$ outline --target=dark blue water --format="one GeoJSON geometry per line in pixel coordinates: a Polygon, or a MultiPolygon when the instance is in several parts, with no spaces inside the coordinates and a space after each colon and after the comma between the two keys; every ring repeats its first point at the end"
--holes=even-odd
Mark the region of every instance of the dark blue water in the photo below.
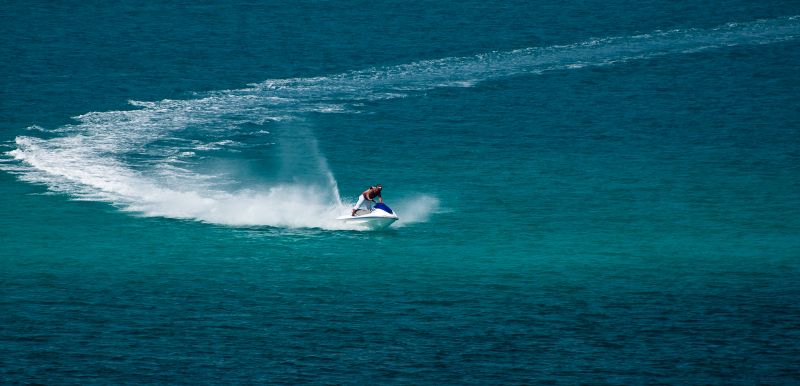
{"type": "Polygon", "coordinates": [[[730,2],[722,6],[683,1],[635,3],[424,2],[384,5],[369,2],[288,4],[7,3],[0,5],[0,373],[2,383],[547,384],[791,384],[800,379],[800,112],[800,2],[730,2]],[[401,219],[385,232],[364,232],[336,221],[367,185],[383,183],[384,197],[401,219]]]}

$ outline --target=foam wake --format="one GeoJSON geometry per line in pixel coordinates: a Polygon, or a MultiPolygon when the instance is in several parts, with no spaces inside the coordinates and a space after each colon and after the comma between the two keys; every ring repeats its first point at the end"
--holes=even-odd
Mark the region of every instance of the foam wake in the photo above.
{"type": "MultiPolygon", "coordinates": [[[[472,87],[483,81],[505,77],[607,65],[733,46],[770,44],[797,39],[800,34],[800,17],[796,16],[742,23],[731,23],[711,29],[679,29],[632,36],[592,39],[574,44],[532,48],[423,61],[403,65],[380,67],[323,77],[267,80],[242,89],[208,92],[193,100],[131,101],[134,110],[94,112],[75,117],[76,123],[51,130],[32,126],[26,136],[18,136],[0,167],[26,181],[46,184],[51,190],[70,194],[77,199],[107,201],[125,210],[152,216],[191,219],[220,224],[339,229],[343,226],[329,219],[348,212],[348,204],[341,201],[335,176],[317,145],[313,130],[303,118],[308,113],[354,113],[363,108],[364,101],[400,98],[437,87],[472,87]],[[251,159],[265,153],[273,157],[268,179],[243,179],[234,172],[238,169],[230,154],[247,154],[251,159]]],[[[401,202],[397,210],[406,216],[401,225],[425,220],[439,204],[435,197],[417,195],[401,202]]]]}

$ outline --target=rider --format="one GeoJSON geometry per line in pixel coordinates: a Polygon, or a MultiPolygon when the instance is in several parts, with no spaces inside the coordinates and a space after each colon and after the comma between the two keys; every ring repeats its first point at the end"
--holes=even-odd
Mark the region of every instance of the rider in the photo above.
{"type": "Polygon", "coordinates": [[[364,191],[360,196],[356,204],[352,210],[351,216],[355,216],[356,211],[364,204],[366,204],[367,209],[371,210],[372,205],[375,201],[373,200],[377,197],[381,203],[383,202],[381,194],[382,186],[381,184],[377,184],[364,191]]]}

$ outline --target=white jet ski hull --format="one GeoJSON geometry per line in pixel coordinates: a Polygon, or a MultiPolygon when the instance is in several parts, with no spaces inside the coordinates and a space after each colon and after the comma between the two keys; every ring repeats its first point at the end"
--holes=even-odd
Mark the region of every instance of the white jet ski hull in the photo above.
{"type": "Polygon", "coordinates": [[[354,216],[342,216],[337,218],[337,220],[342,221],[349,225],[354,225],[360,228],[371,230],[377,230],[386,228],[398,220],[398,216],[389,208],[385,204],[381,203],[376,205],[376,209],[368,213],[354,216]]]}
{"type": "Polygon", "coordinates": [[[398,216],[389,216],[375,215],[372,213],[359,216],[343,216],[336,219],[345,222],[345,223],[372,230],[377,230],[386,228],[398,220],[398,216]]]}

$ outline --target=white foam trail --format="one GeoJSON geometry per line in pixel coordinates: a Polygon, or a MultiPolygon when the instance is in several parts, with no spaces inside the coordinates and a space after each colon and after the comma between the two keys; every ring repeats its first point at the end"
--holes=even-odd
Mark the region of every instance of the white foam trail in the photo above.
{"type": "MultiPolygon", "coordinates": [[[[219,224],[340,229],[342,225],[330,219],[347,212],[349,207],[341,202],[336,180],[303,117],[307,113],[354,113],[367,101],[401,98],[437,87],[472,87],[489,79],[559,70],[573,70],[733,46],[767,44],[797,39],[800,34],[800,16],[730,24],[711,29],[680,29],[633,36],[593,39],[573,44],[486,53],[469,57],[454,57],[364,70],[323,77],[268,80],[243,89],[210,92],[197,99],[149,102],[131,101],[136,110],[92,112],[76,117],[77,123],[50,130],[34,126],[28,130],[30,135],[43,131],[56,138],[45,139],[32,136],[18,136],[15,141],[16,149],[7,153],[16,162],[0,162],[0,169],[17,174],[26,181],[46,184],[51,190],[69,193],[79,199],[101,200],[145,215],[192,219],[219,224]],[[252,186],[229,189],[226,173],[207,173],[197,166],[208,152],[240,151],[259,146],[268,147],[276,143],[281,165],[278,181],[257,190],[252,186]]],[[[400,225],[423,221],[440,206],[435,196],[420,196],[398,203],[397,209],[401,217],[400,225]]]]}
{"type": "MultiPolygon", "coordinates": [[[[116,166],[106,160],[92,161],[84,155],[75,156],[66,152],[41,152],[38,146],[44,141],[27,137],[17,137],[17,143],[20,149],[10,152],[18,159],[30,165],[33,170],[21,176],[26,181],[47,183],[51,189],[70,193],[81,199],[109,201],[121,206],[125,210],[141,213],[145,215],[197,220],[212,223],[241,226],[248,225],[268,225],[282,227],[317,227],[329,229],[359,229],[336,221],[335,218],[349,211],[349,207],[339,202],[338,189],[333,196],[326,188],[321,191],[319,186],[305,184],[285,185],[281,184],[256,191],[241,191],[233,193],[199,189],[195,186],[182,190],[170,189],[154,183],[151,179],[132,173],[127,168],[116,166]],[[82,167],[74,162],[89,162],[89,167],[82,167]]],[[[66,137],[72,141],[76,137],[66,137]]]]}
{"type": "Polygon", "coordinates": [[[634,60],[648,59],[670,54],[687,53],[741,45],[767,44],[796,39],[800,33],[800,17],[794,16],[744,23],[731,23],[712,29],[678,29],[631,36],[613,37],[593,39],[574,44],[527,48],[510,51],[486,53],[469,57],[455,57],[417,62],[395,66],[381,67],[324,77],[270,80],[254,85],[250,91],[264,91],[290,98],[311,94],[323,99],[327,98],[345,100],[368,99],[376,95],[385,96],[392,92],[404,93],[425,90],[437,87],[470,87],[482,81],[521,74],[608,65],[634,60]]]}

